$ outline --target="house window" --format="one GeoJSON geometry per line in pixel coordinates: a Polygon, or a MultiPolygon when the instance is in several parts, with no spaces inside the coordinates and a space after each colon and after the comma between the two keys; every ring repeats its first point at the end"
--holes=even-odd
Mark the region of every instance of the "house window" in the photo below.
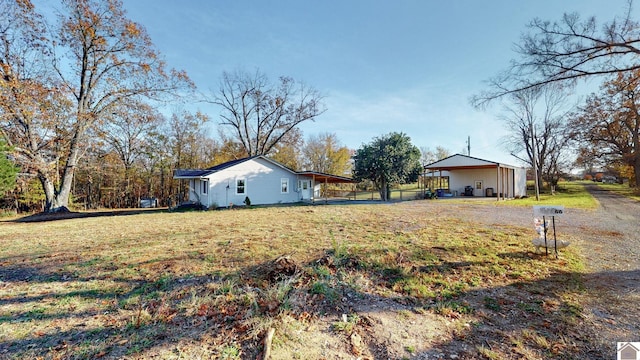
{"type": "Polygon", "coordinates": [[[236,194],[240,195],[241,194],[245,194],[246,190],[246,182],[244,178],[240,178],[242,179],[236,179],[236,194]]]}
{"type": "Polygon", "coordinates": [[[282,178],[281,181],[281,193],[288,193],[289,191],[289,179],[287,178],[282,178]]]}
{"type": "Polygon", "coordinates": [[[203,180],[202,182],[201,180],[202,186],[202,194],[206,194],[208,193],[208,189],[209,185],[207,180],[203,180]]]}

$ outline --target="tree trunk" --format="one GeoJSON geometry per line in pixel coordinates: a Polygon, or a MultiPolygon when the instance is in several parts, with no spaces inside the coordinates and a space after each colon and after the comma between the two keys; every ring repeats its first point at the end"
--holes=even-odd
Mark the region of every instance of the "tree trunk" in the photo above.
{"type": "Polygon", "coordinates": [[[385,202],[389,200],[389,186],[387,182],[383,180],[381,182],[378,190],[381,198],[381,201],[385,201],[385,202]]]}
{"type": "Polygon", "coordinates": [[[62,180],[59,189],[56,189],[52,181],[50,176],[43,171],[39,171],[39,177],[45,193],[45,207],[44,212],[51,213],[69,211],[69,199],[76,167],[79,156],[79,140],[82,136],[84,132],[84,129],[78,129],[70,145],[70,150],[63,173],[62,180]]]}
{"type": "Polygon", "coordinates": [[[68,211],[68,202],[69,198],[70,186],[66,192],[67,193],[57,192],[53,183],[50,178],[44,174],[40,173],[39,178],[43,188],[45,195],[45,203],[44,212],[51,213],[68,211]]]}
{"type": "Polygon", "coordinates": [[[634,180],[632,184],[630,180],[630,186],[636,187],[640,187],[639,185],[640,183],[640,152],[637,152],[635,155],[633,167],[634,169],[634,175],[635,179],[634,180]]]}
{"type": "Polygon", "coordinates": [[[385,194],[384,187],[384,183],[382,183],[377,186],[381,201],[385,201],[385,194]]]}
{"type": "Polygon", "coordinates": [[[56,193],[54,185],[50,178],[45,174],[39,171],[38,177],[42,185],[43,190],[45,194],[45,209],[50,209],[55,201],[56,193]]]}

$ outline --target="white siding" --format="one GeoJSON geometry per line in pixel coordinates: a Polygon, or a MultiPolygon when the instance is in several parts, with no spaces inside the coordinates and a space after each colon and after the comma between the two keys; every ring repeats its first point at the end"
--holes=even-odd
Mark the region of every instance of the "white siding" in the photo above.
{"type": "Polygon", "coordinates": [[[231,204],[244,205],[245,197],[249,197],[252,205],[300,202],[300,194],[297,190],[298,175],[286,169],[260,158],[255,158],[240,163],[219,171],[208,176],[209,186],[208,202],[207,196],[201,197],[201,202],[209,207],[225,207],[231,204]],[[245,179],[245,194],[236,194],[236,179],[245,179]],[[281,193],[281,181],[284,177],[289,179],[289,193],[281,193]]]}
{"type": "Polygon", "coordinates": [[[526,169],[524,168],[517,168],[514,170],[515,186],[515,196],[520,197],[526,196],[526,169]]]}
{"type": "Polygon", "coordinates": [[[493,188],[495,194],[497,190],[497,169],[462,169],[449,172],[442,172],[444,173],[448,173],[450,184],[450,191],[457,191],[458,195],[464,194],[464,188],[467,186],[471,186],[475,188],[475,181],[482,181],[483,188],[479,190],[474,190],[474,196],[485,196],[485,192],[487,188],[493,188]]]}
{"type": "Polygon", "coordinates": [[[487,188],[493,188],[493,194],[501,194],[505,197],[510,198],[518,196],[524,196],[526,193],[526,180],[524,168],[501,168],[501,174],[499,179],[498,168],[487,168],[485,169],[458,169],[450,171],[436,171],[432,173],[428,173],[427,176],[449,176],[449,189],[452,193],[456,191],[458,196],[463,195],[465,186],[471,186],[475,188],[476,181],[482,181],[482,190],[474,190],[474,196],[486,196],[487,188]]]}

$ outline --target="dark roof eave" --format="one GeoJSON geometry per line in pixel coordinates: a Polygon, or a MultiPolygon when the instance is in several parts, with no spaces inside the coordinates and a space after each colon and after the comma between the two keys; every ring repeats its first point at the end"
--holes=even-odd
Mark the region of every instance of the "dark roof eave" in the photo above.
{"type": "Polygon", "coordinates": [[[326,180],[329,183],[356,183],[360,182],[355,180],[354,179],[340,176],[318,172],[310,171],[303,171],[301,172],[297,172],[298,175],[315,177],[317,180],[324,181],[326,180]]]}

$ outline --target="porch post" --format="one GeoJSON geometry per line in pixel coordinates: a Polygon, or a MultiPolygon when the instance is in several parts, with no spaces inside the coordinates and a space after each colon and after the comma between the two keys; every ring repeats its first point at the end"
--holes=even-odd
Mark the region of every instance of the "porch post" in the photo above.
{"type": "Polygon", "coordinates": [[[326,175],[325,178],[325,204],[328,204],[328,183],[326,175]]]}
{"type": "Polygon", "coordinates": [[[511,192],[511,188],[509,180],[510,178],[510,169],[507,169],[507,172],[505,177],[506,183],[506,187],[508,192],[510,192],[510,198],[515,198],[515,196],[514,192],[511,192]]]}
{"type": "Polygon", "coordinates": [[[499,199],[502,198],[502,200],[505,200],[507,196],[507,192],[505,188],[504,179],[504,175],[505,167],[500,166],[499,172],[500,178],[500,193],[502,194],[501,198],[499,195],[498,197],[499,199]]]}
{"type": "Polygon", "coordinates": [[[496,186],[496,196],[498,202],[500,199],[500,164],[498,164],[496,170],[497,168],[496,186]]]}

